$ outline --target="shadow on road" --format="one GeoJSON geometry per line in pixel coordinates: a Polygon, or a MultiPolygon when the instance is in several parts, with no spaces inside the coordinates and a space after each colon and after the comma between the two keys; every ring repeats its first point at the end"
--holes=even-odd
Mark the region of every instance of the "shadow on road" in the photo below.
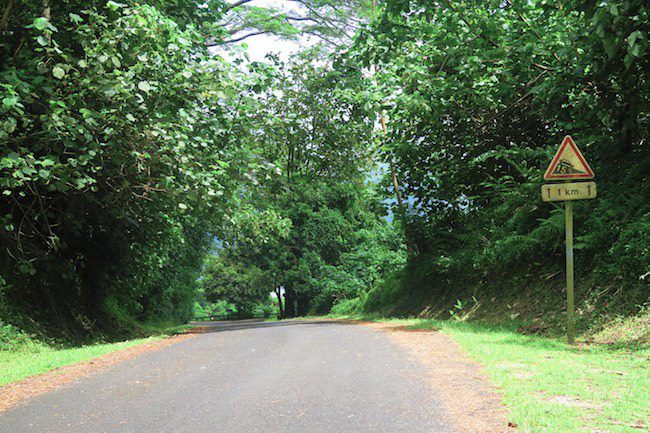
{"type": "Polygon", "coordinates": [[[279,321],[269,322],[258,319],[248,319],[250,320],[228,321],[196,322],[190,322],[189,324],[195,327],[185,332],[191,334],[199,334],[220,332],[244,330],[289,326],[331,326],[345,324],[349,324],[349,322],[337,320],[301,320],[279,321]]]}

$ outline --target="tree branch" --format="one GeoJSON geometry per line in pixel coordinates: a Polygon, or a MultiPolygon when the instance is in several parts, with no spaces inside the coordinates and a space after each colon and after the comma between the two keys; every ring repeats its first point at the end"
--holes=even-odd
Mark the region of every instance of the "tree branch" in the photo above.
{"type": "Polygon", "coordinates": [[[255,32],[249,33],[248,34],[232,39],[224,41],[217,42],[211,43],[208,44],[208,47],[212,47],[224,45],[233,43],[241,41],[254,36],[271,33],[268,31],[259,31],[255,32]]]}
{"type": "MultiPolygon", "coordinates": [[[[515,13],[517,14],[521,21],[523,21],[529,28],[537,38],[537,39],[541,41],[544,46],[545,46],[545,42],[538,32],[534,29],[528,20],[521,14],[517,11],[515,9],[515,13]]],[[[551,55],[559,62],[560,62],[560,58],[558,57],[556,53],[551,52],[551,55]]],[[[514,5],[513,4],[510,0],[506,0],[507,4],[514,9],[514,5]]]]}
{"type": "Polygon", "coordinates": [[[318,22],[314,19],[309,17],[305,17],[287,16],[283,13],[281,13],[269,17],[252,25],[249,27],[243,27],[230,29],[228,32],[231,35],[237,34],[239,32],[243,31],[248,28],[257,27],[259,28],[261,25],[278,19],[283,19],[288,22],[291,21],[307,21],[318,22]]]}
{"type": "MultiPolygon", "coordinates": [[[[514,102],[504,109],[498,112],[487,120],[483,122],[480,126],[476,128],[475,132],[480,130],[484,128],[488,124],[504,114],[510,110],[530,96],[532,95],[532,89],[523,95],[514,102]]],[[[538,76],[526,84],[525,88],[529,88],[536,82],[550,71],[546,71],[541,72],[538,76]]]]}
{"type": "Polygon", "coordinates": [[[254,1],[252,0],[239,0],[234,3],[230,4],[225,10],[225,12],[227,12],[249,2],[254,1]]]}
{"type": "Polygon", "coordinates": [[[7,30],[8,26],[9,15],[13,5],[13,0],[9,0],[6,6],[3,14],[1,19],[0,20],[0,29],[2,29],[5,31],[7,30]]]}
{"type": "Polygon", "coordinates": [[[289,0],[289,1],[302,4],[305,7],[317,17],[318,17],[325,26],[343,33],[345,34],[345,31],[333,24],[331,19],[322,15],[315,9],[304,0],[289,0]]]}
{"type": "Polygon", "coordinates": [[[320,38],[320,39],[329,44],[335,47],[339,45],[330,40],[324,36],[316,32],[310,31],[305,31],[304,33],[320,38]]]}

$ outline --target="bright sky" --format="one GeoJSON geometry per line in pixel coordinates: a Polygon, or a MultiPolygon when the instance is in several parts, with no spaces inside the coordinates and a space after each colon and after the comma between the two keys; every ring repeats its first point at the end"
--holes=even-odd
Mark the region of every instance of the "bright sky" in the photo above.
{"type": "MultiPolygon", "coordinates": [[[[264,61],[264,57],[271,52],[279,55],[281,59],[286,60],[290,55],[299,51],[302,47],[312,45],[314,42],[312,37],[301,37],[295,41],[288,41],[274,36],[264,35],[258,35],[246,39],[239,44],[245,43],[248,46],[247,51],[250,57],[251,61],[264,61]]],[[[301,15],[302,8],[299,3],[287,0],[255,0],[247,4],[260,7],[273,7],[288,12],[295,11],[297,15],[301,15]]],[[[228,0],[232,3],[235,0],[228,0]]]]}
{"type": "Polygon", "coordinates": [[[264,61],[265,56],[270,53],[274,53],[279,55],[281,59],[286,60],[290,55],[299,51],[304,42],[300,41],[287,41],[273,36],[263,35],[257,35],[242,41],[248,45],[247,51],[252,62],[253,61],[264,61]]]}

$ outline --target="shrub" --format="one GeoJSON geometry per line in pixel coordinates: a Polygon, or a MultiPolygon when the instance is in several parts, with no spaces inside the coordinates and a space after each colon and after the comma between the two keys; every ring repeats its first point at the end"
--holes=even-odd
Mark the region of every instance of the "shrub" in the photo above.
{"type": "Polygon", "coordinates": [[[20,329],[10,324],[0,321],[0,351],[15,351],[27,345],[30,341],[30,336],[20,329]]]}
{"type": "Polygon", "coordinates": [[[332,307],[331,312],[335,315],[354,315],[362,312],[363,302],[361,297],[357,297],[349,299],[344,299],[339,301],[332,307]]]}

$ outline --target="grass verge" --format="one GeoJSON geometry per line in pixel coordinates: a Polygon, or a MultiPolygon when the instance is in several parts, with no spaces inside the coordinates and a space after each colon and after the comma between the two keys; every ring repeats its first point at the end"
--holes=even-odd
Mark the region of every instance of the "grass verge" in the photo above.
{"type": "Polygon", "coordinates": [[[627,347],[583,344],[575,347],[568,347],[562,339],[518,334],[516,326],[496,326],[485,323],[413,319],[399,320],[409,327],[429,329],[433,326],[453,337],[478,362],[483,365],[494,383],[500,388],[504,395],[504,402],[511,412],[511,418],[518,426],[521,433],[567,433],[590,432],[614,433],[650,431],[650,347],[634,345],[627,347]]]}
{"type": "Polygon", "coordinates": [[[62,347],[49,345],[32,339],[24,339],[18,346],[14,346],[11,350],[0,350],[0,386],[4,385],[32,376],[44,373],[57,368],[98,357],[106,354],[152,341],[159,340],[169,335],[180,333],[190,328],[190,325],[185,325],[166,327],[159,327],[148,325],[146,331],[154,336],[113,343],[98,343],[77,347],[62,347]]]}
{"type": "Polygon", "coordinates": [[[27,377],[43,373],[57,368],[93,358],[119,350],[163,338],[162,336],[131,340],[117,343],[97,344],[73,348],[55,348],[45,345],[35,343],[15,351],[0,351],[0,386],[20,380],[27,377]]]}

